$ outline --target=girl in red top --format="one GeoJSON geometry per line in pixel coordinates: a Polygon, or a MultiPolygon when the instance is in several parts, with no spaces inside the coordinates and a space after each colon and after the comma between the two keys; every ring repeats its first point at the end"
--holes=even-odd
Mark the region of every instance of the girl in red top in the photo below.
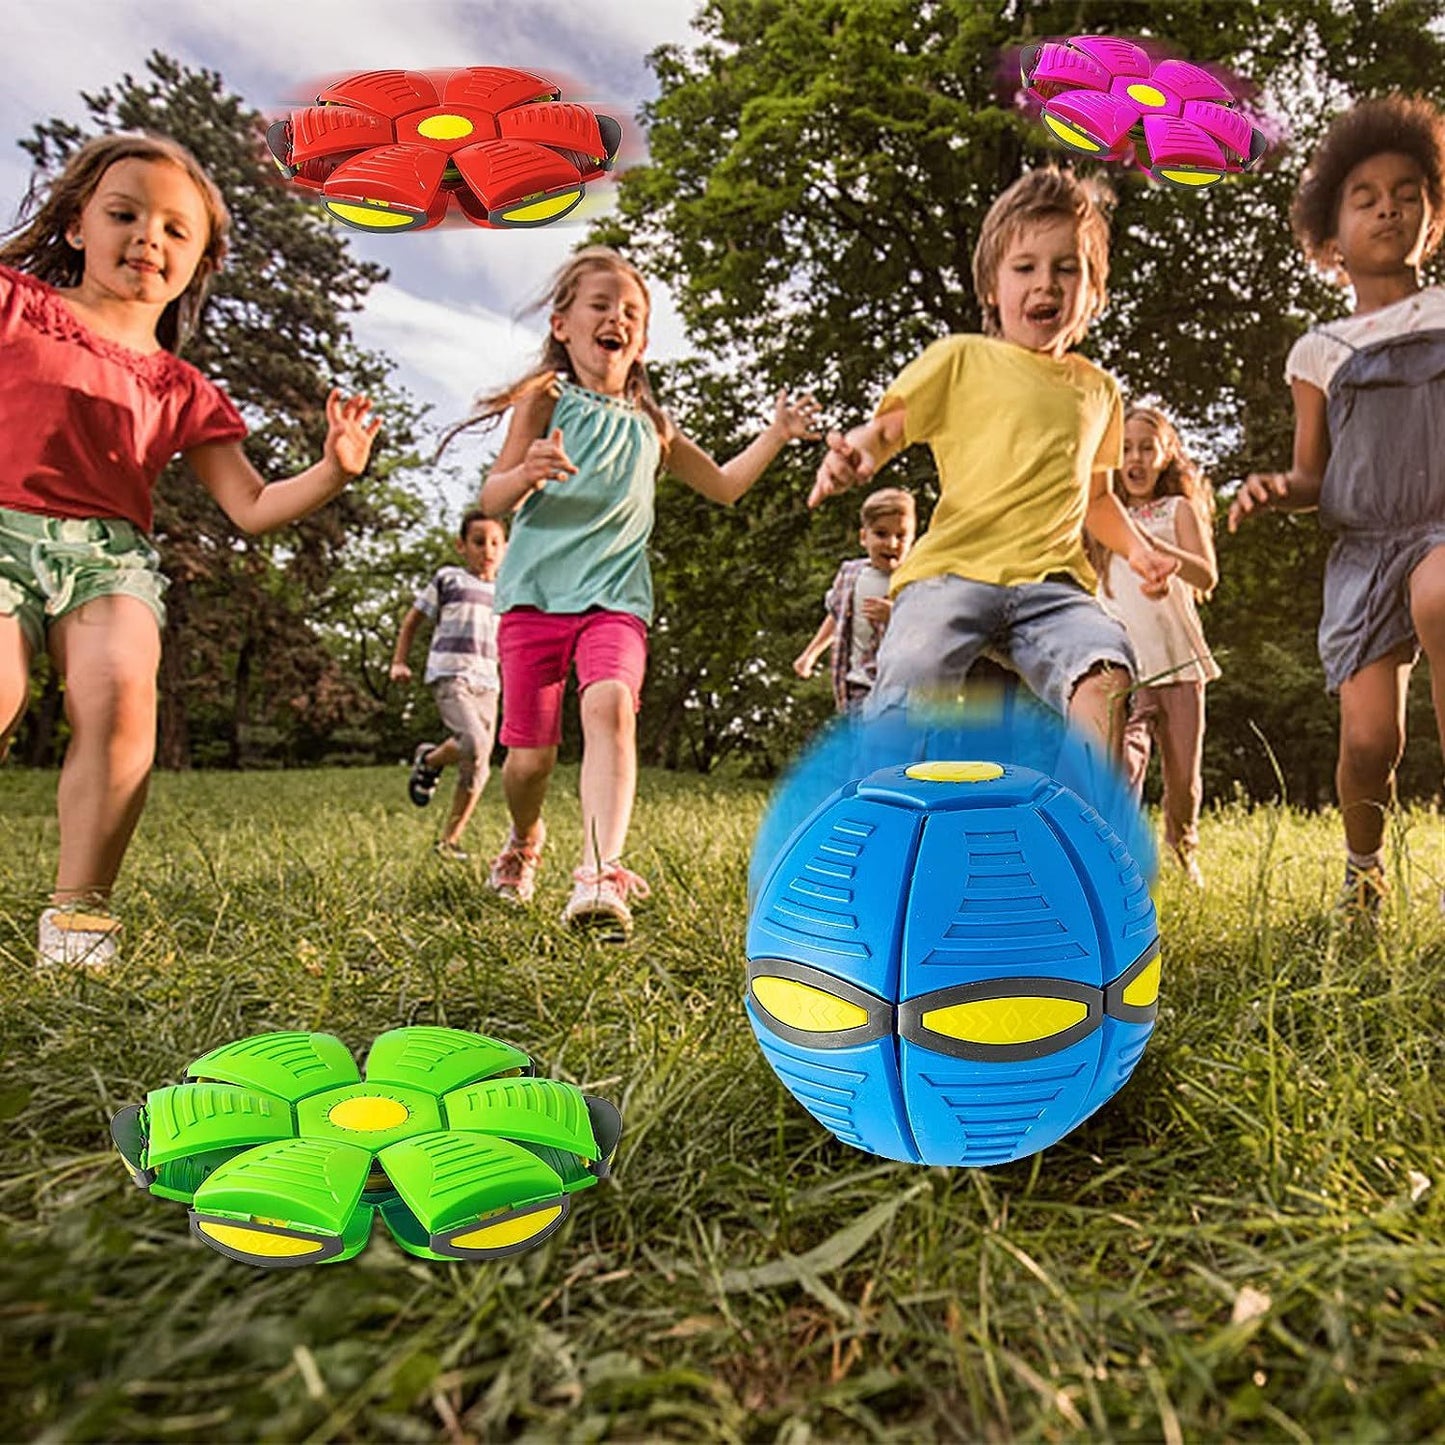
{"type": "Polygon", "coordinates": [[[71,737],[59,783],[60,857],[52,903],[39,920],[42,961],[104,963],[114,956],[118,923],[104,910],[144,801],[154,751],[156,688],[165,584],[149,539],[152,488],[163,467],[179,452],[228,516],[248,533],[275,529],[317,510],[365,468],[377,429],[367,397],[327,397],[328,433],[322,460],[294,477],[267,486],[241,450],[246,425],[225,395],[175,354],[196,322],[210,280],[225,254],[230,217],[216,186],[186,149],[160,136],[127,134],[96,138],[74,153],[32,218],[0,246],[0,757],[24,711],[31,659],[44,647],[63,679],[71,737]]]}

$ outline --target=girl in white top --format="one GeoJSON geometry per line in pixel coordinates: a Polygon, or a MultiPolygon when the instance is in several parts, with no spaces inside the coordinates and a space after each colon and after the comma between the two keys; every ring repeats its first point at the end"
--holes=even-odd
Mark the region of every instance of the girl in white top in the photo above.
{"type": "Polygon", "coordinates": [[[1115,489],[1136,527],[1180,564],[1163,598],[1146,597],[1125,559],[1091,541],[1091,556],[1101,580],[1100,603],[1125,626],[1137,658],[1139,679],[1124,736],[1124,764],[1131,787],[1141,790],[1154,740],[1161,755],[1165,841],[1192,882],[1202,886],[1203,877],[1197,860],[1205,685],[1219,676],[1219,669],[1209,651],[1196,610],[1195,598],[1206,599],[1218,579],[1212,536],[1213,512],[1212,489],[1184,450],[1174,427],[1158,409],[1135,405],[1125,412],[1124,469],[1115,477],[1115,489]]]}

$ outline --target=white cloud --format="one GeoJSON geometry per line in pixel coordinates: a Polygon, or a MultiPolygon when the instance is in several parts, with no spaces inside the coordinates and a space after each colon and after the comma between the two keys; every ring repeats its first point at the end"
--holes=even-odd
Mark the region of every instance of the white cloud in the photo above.
{"type": "Polygon", "coordinates": [[[509,316],[477,306],[421,298],[392,283],[383,283],[369,293],[366,308],[352,322],[359,341],[368,348],[384,352],[399,363],[403,384],[435,407],[433,422],[440,428],[466,415],[476,392],[503,385],[529,368],[540,350],[541,333],[516,324],[509,316]]]}

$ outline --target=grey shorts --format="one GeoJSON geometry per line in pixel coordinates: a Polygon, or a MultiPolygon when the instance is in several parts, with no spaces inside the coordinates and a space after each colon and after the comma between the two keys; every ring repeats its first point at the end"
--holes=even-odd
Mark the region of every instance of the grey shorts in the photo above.
{"type": "Polygon", "coordinates": [[[1075,686],[1100,663],[1120,667],[1132,682],[1137,667],[1126,632],[1073,578],[1051,578],[1035,583],[1001,587],[946,574],[910,583],[895,597],[893,611],[879,651],[877,681],[866,711],[871,715],[906,703],[911,695],[954,696],[969,667],[986,650],[1005,658],[1050,709],[1064,715],[1075,686]]]}
{"type": "Polygon", "coordinates": [[[456,738],[460,753],[458,787],[464,791],[476,793],[481,791],[486,782],[495,735],[499,693],[495,687],[486,686],[469,677],[457,675],[438,678],[431,685],[441,719],[451,735],[456,738]]]}
{"type": "Polygon", "coordinates": [[[1409,581],[1414,571],[1435,548],[1445,547],[1445,524],[1388,535],[1377,533],[1347,533],[1336,539],[1326,564],[1323,611],[1317,636],[1328,692],[1333,694],[1363,667],[1407,645],[1418,660],[1419,645],[1410,610],[1409,581]]]}
{"type": "Polygon", "coordinates": [[[166,619],[162,597],[169,583],[159,570],[159,557],[148,537],[130,522],[117,519],[60,519],[0,507],[0,616],[16,616],[32,653],[44,649],[46,629],[56,620],[97,598],[114,595],[133,596],[149,607],[163,630],[166,619]]]}

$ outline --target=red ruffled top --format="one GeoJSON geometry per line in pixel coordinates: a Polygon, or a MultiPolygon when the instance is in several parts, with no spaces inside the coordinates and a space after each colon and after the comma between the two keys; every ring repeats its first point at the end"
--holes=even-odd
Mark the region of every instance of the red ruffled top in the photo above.
{"type": "Polygon", "coordinates": [[[202,444],[241,440],[248,429],[230,399],[195,368],[166,350],[144,354],[100,336],[82,323],[49,284],[0,264],[0,507],[61,518],[122,518],[149,532],[153,522],[151,490],[170,458],[202,444]]]}

